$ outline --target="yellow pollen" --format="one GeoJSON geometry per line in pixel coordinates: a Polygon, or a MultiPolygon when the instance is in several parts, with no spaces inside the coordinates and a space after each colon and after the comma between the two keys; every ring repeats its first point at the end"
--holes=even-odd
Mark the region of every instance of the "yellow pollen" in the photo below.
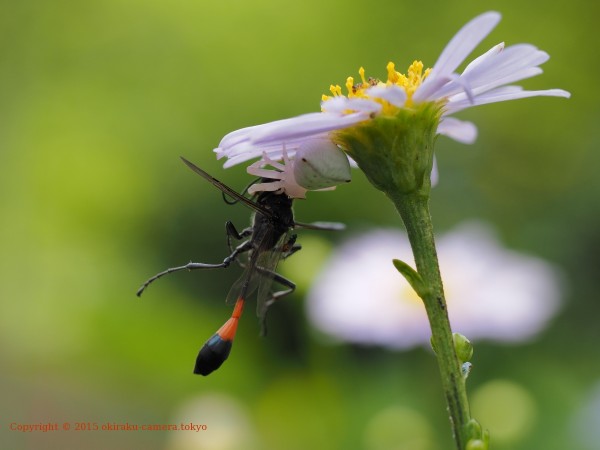
{"type": "Polygon", "coordinates": [[[367,83],[367,82],[365,78],[365,69],[361,66],[358,71],[362,81],[363,85],[366,85],[367,83]]]}
{"type": "Polygon", "coordinates": [[[389,62],[386,67],[388,74],[388,84],[396,84],[399,79],[400,73],[396,71],[395,70],[395,65],[393,62],[389,62]]]}
{"type": "Polygon", "coordinates": [[[349,98],[353,96],[354,96],[354,91],[353,87],[354,81],[353,77],[348,77],[346,81],[346,85],[345,85],[348,92],[348,96],[349,98]]]}
{"type": "MultiPolygon", "coordinates": [[[[396,71],[394,62],[389,62],[386,67],[387,73],[387,79],[385,85],[389,86],[394,85],[402,87],[408,96],[404,107],[412,107],[412,97],[414,93],[430,73],[431,69],[427,69],[423,71],[424,66],[421,61],[416,60],[409,66],[406,75],[396,71]]],[[[367,92],[368,87],[384,84],[376,78],[369,77],[368,80],[365,76],[365,69],[361,66],[358,71],[361,79],[360,83],[354,85],[354,77],[348,77],[345,84],[348,98],[362,98],[371,99],[367,92]]],[[[382,114],[393,114],[397,107],[379,98],[373,99],[383,105],[382,114]]],[[[342,88],[338,85],[331,85],[330,88],[333,97],[342,96],[342,88]]],[[[333,98],[324,94],[321,99],[325,101],[333,98]]]]}

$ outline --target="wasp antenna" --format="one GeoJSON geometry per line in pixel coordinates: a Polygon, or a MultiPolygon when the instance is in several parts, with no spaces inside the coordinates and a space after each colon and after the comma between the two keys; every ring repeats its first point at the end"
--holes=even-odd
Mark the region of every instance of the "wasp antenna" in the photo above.
{"type": "MultiPolygon", "coordinates": [[[[222,192],[222,196],[225,203],[229,205],[233,205],[239,202],[239,199],[235,198],[234,200],[228,200],[227,195],[226,193],[222,192]]],[[[248,191],[248,190],[251,186],[261,180],[259,179],[261,178],[256,178],[245,187],[240,194],[240,195],[245,196],[245,195],[248,191]]]]}
{"type": "Polygon", "coordinates": [[[263,207],[257,203],[241,195],[231,188],[209,174],[182,156],[179,156],[188,167],[227,195],[235,199],[235,201],[239,201],[254,210],[267,217],[273,217],[273,213],[263,207]]]}

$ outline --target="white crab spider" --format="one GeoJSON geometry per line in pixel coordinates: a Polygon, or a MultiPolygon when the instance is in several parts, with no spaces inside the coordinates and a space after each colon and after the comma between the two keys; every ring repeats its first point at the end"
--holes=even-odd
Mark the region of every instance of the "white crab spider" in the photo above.
{"type": "Polygon", "coordinates": [[[283,152],[283,162],[279,162],[272,159],[264,152],[262,159],[254,163],[246,169],[249,174],[275,180],[269,182],[253,184],[247,191],[251,194],[261,191],[276,191],[285,192],[290,198],[305,198],[307,190],[333,190],[336,185],[351,181],[350,166],[349,161],[345,153],[329,140],[315,139],[302,143],[295,153],[294,157],[290,160],[284,145],[283,152]],[[267,165],[274,169],[264,169],[267,165]]]}

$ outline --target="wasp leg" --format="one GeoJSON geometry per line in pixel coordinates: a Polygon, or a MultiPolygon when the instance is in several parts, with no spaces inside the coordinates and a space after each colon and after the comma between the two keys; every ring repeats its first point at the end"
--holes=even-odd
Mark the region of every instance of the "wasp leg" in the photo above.
{"type": "Polygon", "coordinates": [[[299,244],[294,244],[290,249],[283,253],[282,258],[283,259],[285,259],[296,253],[298,251],[302,249],[302,246],[299,244]]]}
{"type": "Polygon", "coordinates": [[[297,236],[296,234],[292,234],[287,241],[283,244],[281,246],[278,250],[281,254],[281,259],[285,259],[292,255],[298,251],[302,248],[300,244],[296,244],[297,236]]]}
{"type": "Polygon", "coordinates": [[[227,244],[230,251],[234,252],[231,241],[232,237],[237,240],[241,240],[251,235],[253,231],[252,227],[245,228],[240,232],[238,232],[235,226],[231,221],[227,221],[225,225],[227,238],[227,244]]]}
{"type": "Polygon", "coordinates": [[[149,285],[158,279],[166,275],[183,270],[213,269],[220,268],[227,268],[232,262],[236,260],[239,254],[249,251],[252,248],[251,241],[245,241],[234,249],[231,254],[224,259],[222,263],[216,264],[197,263],[191,262],[185,265],[176,267],[169,268],[155,275],[144,282],[138,290],[136,294],[139,297],[149,285]]]}
{"type": "Polygon", "coordinates": [[[254,228],[250,227],[244,229],[240,232],[238,232],[235,226],[231,221],[227,221],[225,225],[226,231],[228,237],[233,237],[238,240],[240,240],[251,235],[253,230],[253,229],[254,228]]]}

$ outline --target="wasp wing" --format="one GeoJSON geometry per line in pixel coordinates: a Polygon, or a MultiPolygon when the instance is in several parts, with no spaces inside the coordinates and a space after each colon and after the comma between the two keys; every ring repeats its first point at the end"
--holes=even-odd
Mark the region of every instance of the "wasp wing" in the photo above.
{"type": "Polygon", "coordinates": [[[281,260],[289,256],[300,247],[294,247],[295,237],[290,238],[290,232],[282,235],[275,247],[269,250],[262,252],[257,262],[257,272],[260,274],[257,297],[257,313],[264,335],[265,325],[265,317],[268,309],[275,299],[271,289],[272,284],[276,277],[281,281],[282,277],[276,273],[277,268],[281,260]]]}
{"type": "Polygon", "coordinates": [[[267,243],[269,236],[267,232],[259,238],[257,248],[251,253],[246,261],[240,263],[244,269],[243,273],[230,289],[226,301],[227,305],[234,305],[241,296],[246,300],[257,290],[256,298],[257,304],[256,309],[263,334],[265,329],[265,315],[274,298],[271,288],[274,280],[283,281],[285,286],[292,287],[276,271],[279,261],[295,252],[300,247],[294,246],[295,238],[290,238],[290,232],[282,234],[275,246],[269,247],[267,243]]]}
{"type": "Polygon", "coordinates": [[[259,281],[261,280],[261,276],[256,269],[256,265],[252,265],[248,263],[243,263],[244,269],[242,274],[231,287],[226,299],[226,304],[232,306],[236,303],[239,298],[242,297],[246,300],[252,295],[259,285],[259,281]]]}
{"type": "Polygon", "coordinates": [[[255,211],[260,213],[270,218],[274,215],[272,213],[257,203],[245,197],[218,180],[183,157],[180,156],[183,162],[191,169],[216,187],[224,193],[236,199],[255,211]]]}

